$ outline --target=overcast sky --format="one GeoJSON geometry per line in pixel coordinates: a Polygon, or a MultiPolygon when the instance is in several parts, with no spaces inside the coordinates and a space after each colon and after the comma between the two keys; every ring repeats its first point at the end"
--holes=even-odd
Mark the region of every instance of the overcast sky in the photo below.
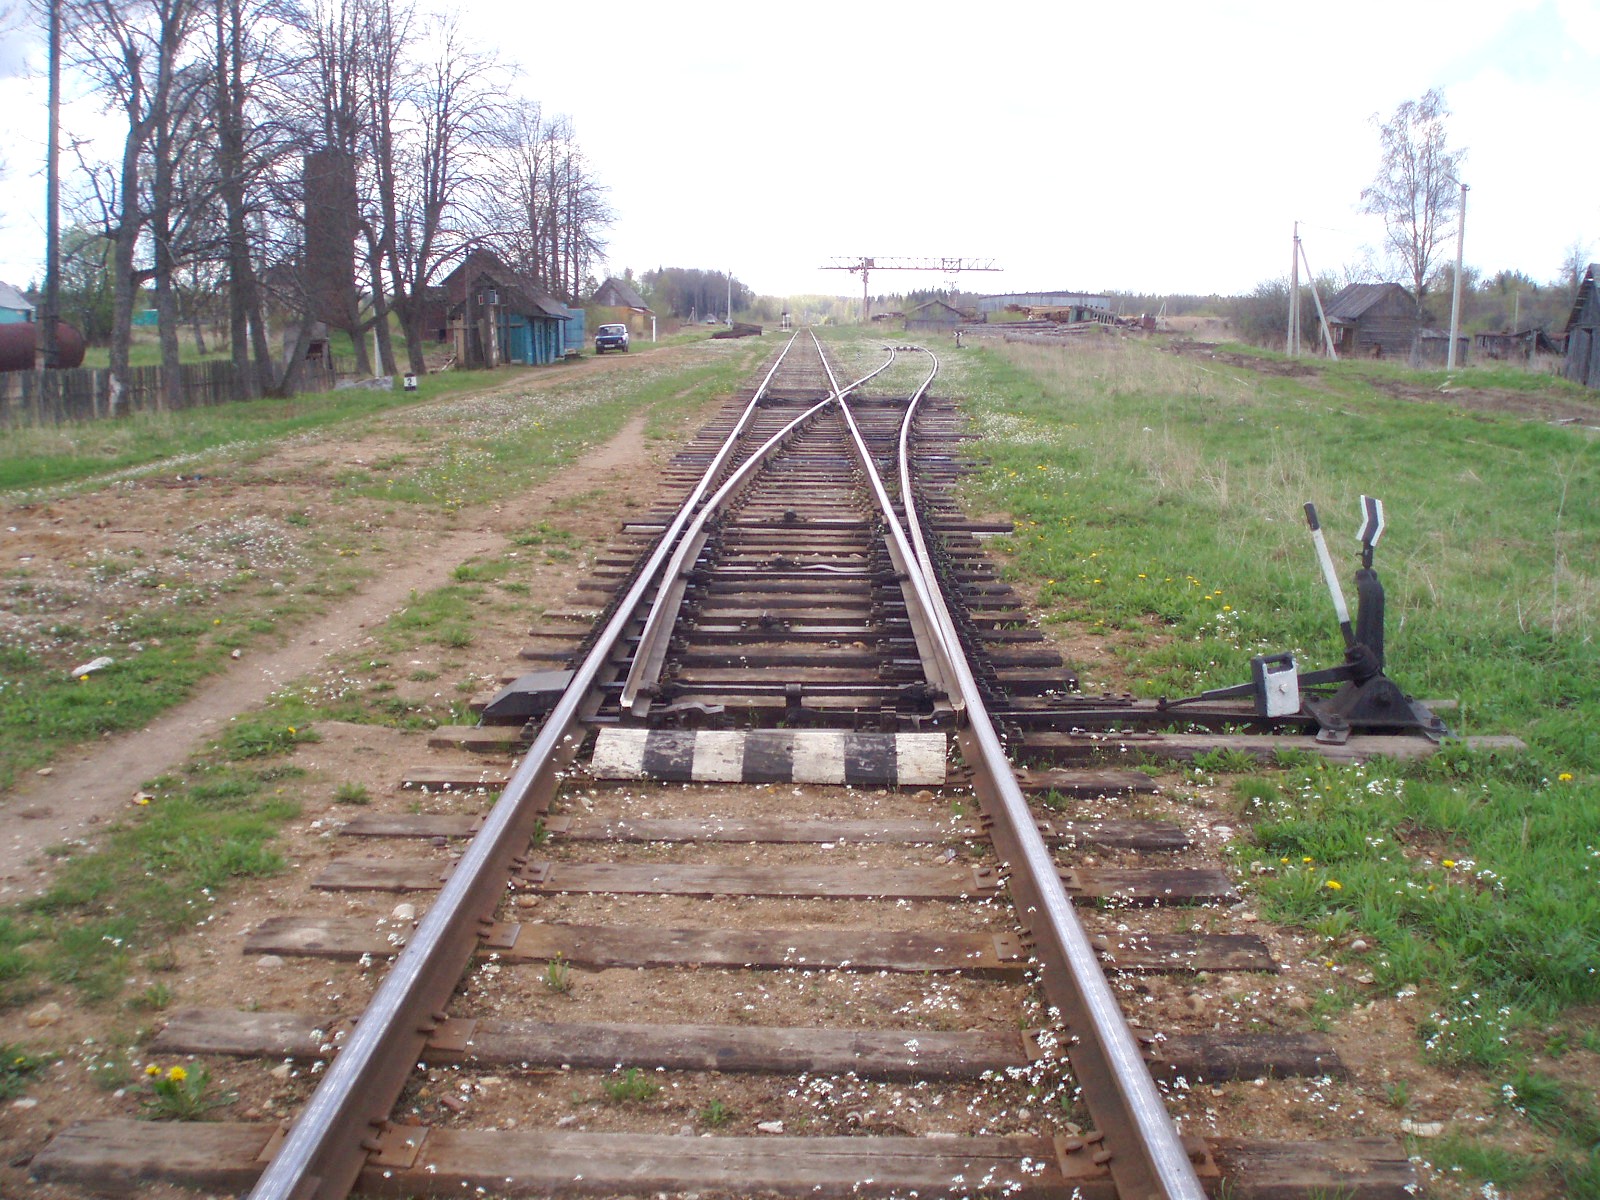
{"type": "MultiPolygon", "coordinates": [[[[1234,293],[1287,272],[1292,224],[1299,219],[1312,267],[1336,272],[1382,244],[1381,225],[1359,212],[1359,195],[1377,168],[1375,117],[1438,86],[1451,109],[1451,142],[1467,149],[1467,261],[1487,272],[1513,267],[1550,280],[1573,242],[1600,258],[1600,155],[1593,153],[1600,110],[1600,0],[1311,4],[1147,0],[1125,5],[870,3],[664,5],[617,0],[585,6],[454,0],[470,33],[522,68],[517,87],[551,113],[568,113],[616,211],[609,268],[679,266],[727,269],[762,294],[859,293],[856,277],[817,268],[839,255],[993,257],[1005,272],[964,276],[962,287],[982,291],[1056,289],[1234,293]]],[[[0,105],[9,129],[0,146],[0,279],[25,286],[42,264],[44,79],[27,75],[18,37],[0,33],[0,105]]],[[[940,284],[938,276],[877,273],[873,292],[940,284]]]]}

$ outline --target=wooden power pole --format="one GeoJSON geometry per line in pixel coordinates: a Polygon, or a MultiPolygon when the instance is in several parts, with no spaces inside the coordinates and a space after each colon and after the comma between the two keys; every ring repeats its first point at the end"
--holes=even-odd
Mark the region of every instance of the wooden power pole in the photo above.
{"type": "Polygon", "coordinates": [[[40,344],[46,369],[59,366],[58,325],[60,313],[59,282],[59,152],[60,64],[60,0],[48,0],[48,102],[46,182],[47,190],[47,237],[45,283],[40,344]]]}

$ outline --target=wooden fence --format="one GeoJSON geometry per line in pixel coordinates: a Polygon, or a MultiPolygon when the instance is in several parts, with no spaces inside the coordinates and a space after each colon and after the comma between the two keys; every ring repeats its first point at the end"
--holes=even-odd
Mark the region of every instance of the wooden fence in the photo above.
{"type": "MultiPolygon", "coordinates": [[[[58,424],[170,408],[163,396],[163,367],[131,367],[113,406],[110,369],[98,368],[0,373],[0,428],[58,424]]],[[[223,404],[244,398],[248,393],[241,375],[230,360],[213,360],[180,365],[180,409],[223,404]]],[[[300,372],[300,389],[307,392],[331,391],[339,375],[331,362],[326,366],[307,361],[300,372]]]]}

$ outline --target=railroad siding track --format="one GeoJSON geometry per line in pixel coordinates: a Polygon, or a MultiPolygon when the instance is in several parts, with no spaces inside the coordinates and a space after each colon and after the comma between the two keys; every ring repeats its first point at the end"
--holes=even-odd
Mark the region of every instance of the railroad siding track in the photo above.
{"type": "MultiPolygon", "coordinates": [[[[1075,1099],[1065,1040],[1040,995],[1035,948],[1008,900],[1009,870],[989,844],[987,809],[955,782],[933,784],[948,717],[922,682],[907,605],[836,420],[818,419],[764,495],[722,520],[687,585],[688,628],[675,639],[647,728],[625,727],[616,678],[602,685],[598,765],[573,775],[513,860],[510,888],[452,1000],[423,1023],[419,1071],[385,1126],[370,1130],[358,1188],[387,1195],[503,1194],[1118,1195],[1107,1145],[1075,1099]],[[712,770],[747,778],[746,762],[765,763],[768,782],[702,782],[712,770]],[[748,732],[770,723],[828,728],[748,732]]],[[[1278,968],[1267,943],[1253,933],[1197,931],[1192,906],[1234,902],[1233,886],[1181,828],[1141,811],[1149,776],[1105,767],[1042,765],[1022,774],[1043,834],[1101,960],[1128,1002],[1178,993],[1199,972],[1267,975],[1278,968]]],[[[517,725],[436,732],[430,760],[395,781],[428,791],[432,811],[365,813],[342,830],[351,845],[310,881],[328,907],[264,920],[243,940],[243,954],[280,956],[315,974],[382,964],[400,952],[486,822],[484,794],[515,783],[529,731],[517,725]]],[[[181,1128],[98,1121],[70,1129],[35,1160],[36,1176],[114,1189],[157,1177],[213,1189],[248,1189],[281,1142],[276,1125],[231,1123],[181,1128]]],[[[924,501],[968,608],[960,619],[989,691],[1008,704],[1061,689],[1069,673],[1015,623],[1021,605],[994,576],[945,488],[957,476],[955,414],[937,408],[918,459],[940,483],[924,501]]],[[[1405,1196],[1415,1180],[1401,1148],[1374,1138],[1311,1143],[1215,1138],[1183,1143],[1209,1188],[1225,1177],[1236,1195],[1405,1196]]],[[[1325,1038],[1209,1028],[1199,1012],[1191,1027],[1137,1032],[1151,1074],[1176,1086],[1268,1075],[1337,1075],[1344,1069],[1325,1038]]],[[[159,1053],[328,1061],[353,1037],[353,1010],[264,1013],[208,1010],[175,1014],[154,1045],[159,1053]]],[[[520,654],[525,663],[572,668],[593,639],[610,592],[584,591],[598,603],[545,614],[520,654]]],[[[631,579],[672,515],[666,507],[629,524],[597,564],[609,590],[631,579]]],[[[686,496],[735,422],[733,404],[684,450],[667,494],[686,496]]],[[[819,369],[784,385],[745,441],[755,445],[817,399],[819,369]]],[[[877,458],[885,460],[898,408],[891,397],[857,412],[877,458]]],[[[1082,765],[1117,739],[1080,739],[1026,744],[1027,752],[1082,765]]]]}

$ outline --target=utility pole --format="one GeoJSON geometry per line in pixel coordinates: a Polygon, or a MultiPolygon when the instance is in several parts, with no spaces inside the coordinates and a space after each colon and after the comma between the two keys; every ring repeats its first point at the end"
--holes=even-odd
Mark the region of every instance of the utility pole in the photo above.
{"type": "Polygon", "coordinates": [[[725,313],[727,324],[731,327],[733,323],[731,314],[732,312],[732,274],[730,269],[727,273],[727,305],[725,313]]]}
{"type": "Polygon", "coordinates": [[[1288,318],[1286,332],[1286,354],[1291,357],[1297,357],[1299,352],[1299,283],[1300,241],[1298,230],[1298,221],[1294,221],[1291,271],[1288,298],[1288,318]]]}
{"type": "Polygon", "coordinates": [[[1464,229],[1467,193],[1470,187],[1463,182],[1460,186],[1461,190],[1457,232],[1457,252],[1455,268],[1451,317],[1447,355],[1447,370],[1455,370],[1456,364],[1457,342],[1462,289],[1464,229]]]}
{"type": "MultiPolygon", "coordinates": [[[[1331,337],[1331,332],[1320,297],[1314,273],[1310,267],[1302,242],[1298,242],[1300,260],[1304,263],[1307,281],[1317,312],[1327,357],[1336,361],[1338,356],[1331,337]]],[[[1296,308],[1298,312],[1298,291],[1296,308]]],[[[1298,330],[1298,316],[1296,326],[1298,330]]]]}
{"type": "Polygon", "coordinates": [[[42,319],[43,327],[40,343],[45,368],[56,368],[59,364],[58,323],[60,310],[59,291],[59,163],[60,51],[60,0],[49,0],[48,19],[49,59],[47,149],[47,234],[45,288],[42,319]]]}

